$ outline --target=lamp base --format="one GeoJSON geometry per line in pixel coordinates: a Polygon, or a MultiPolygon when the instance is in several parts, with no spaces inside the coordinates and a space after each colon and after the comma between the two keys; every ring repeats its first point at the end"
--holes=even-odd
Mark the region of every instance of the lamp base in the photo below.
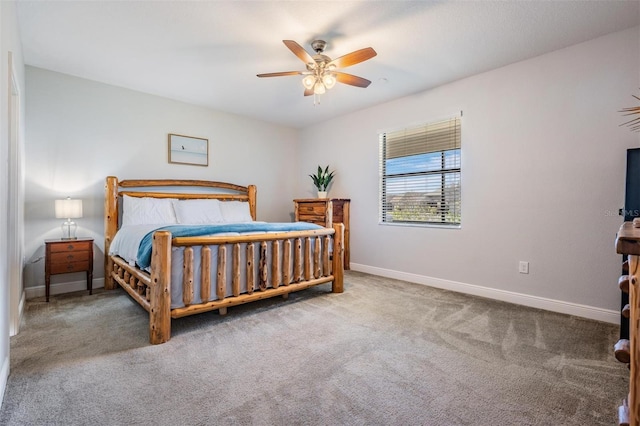
{"type": "Polygon", "coordinates": [[[62,229],[63,237],[62,235],[62,240],[76,240],[77,238],[76,236],[77,224],[69,219],[63,223],[61,227],[62,229]]]}

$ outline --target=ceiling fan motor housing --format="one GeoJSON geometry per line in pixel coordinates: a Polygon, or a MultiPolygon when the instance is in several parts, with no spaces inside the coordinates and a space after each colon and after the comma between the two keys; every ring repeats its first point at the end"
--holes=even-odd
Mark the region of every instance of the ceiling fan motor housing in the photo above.
{"type": "Polygon", "coordinates": [[[306,64],[309,71],[315,71],[321,74],[324,70],[327,64],[331,62],[331,58],[327,56],[322,53],[326,46],[326,42],[323,40],[313,40],[311,45],[316,54],[312,56],[315,62],[315,63],[306,64]]]}
{"type": "Polygon", "coordinates": [[[323,40],[315,40],[311,42],[311,46],[313,50],[317,53],[322,53],[324,50],[326,46],[326,42],[323,40]]]}

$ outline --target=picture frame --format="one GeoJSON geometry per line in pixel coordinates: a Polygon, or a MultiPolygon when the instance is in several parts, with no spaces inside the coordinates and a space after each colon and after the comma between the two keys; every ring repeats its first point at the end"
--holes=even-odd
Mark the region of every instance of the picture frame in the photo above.
{"type": "Polygon", "coordinates": [[[176,134],[168,134],[168,162],[175,164],[184,164],[202,166],[208,166],[208,139],[182,135],[176,134]]]}

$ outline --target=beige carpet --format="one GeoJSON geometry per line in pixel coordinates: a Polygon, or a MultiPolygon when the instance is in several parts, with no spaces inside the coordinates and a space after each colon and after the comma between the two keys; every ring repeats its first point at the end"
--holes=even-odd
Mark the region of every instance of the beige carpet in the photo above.
{"type": "Polygon", "coordinates": [[[611,355],[618,331],[615,326],[350,271],[346,274],[345,294],[330,294],[330,284],[293,294],[286,300],[278,298],[229,309],[227,317],[209,313],[172,321],[173,337],[166,345],[148,345],[148,315],[121,290],[52,297],[50,304],[40,300],[28,301],[20,334],[11,339],[11,373],[0,415],[0,425],[494,425],[615,425],[617,407],[627,393],[628,370],[611,355]]]}

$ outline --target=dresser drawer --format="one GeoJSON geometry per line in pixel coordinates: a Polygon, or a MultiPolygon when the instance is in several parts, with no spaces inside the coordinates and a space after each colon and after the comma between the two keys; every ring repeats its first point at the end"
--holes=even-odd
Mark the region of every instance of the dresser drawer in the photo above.
{"type": "Polygon", "coordinates": [[[326,226],[326,219],[324,215],[324,214],[319,215],[309,214],[299,214],[298,217],[298,221],[307,222],[311,222],[319,224],[323,226],[326,226]]]}
{"type": "Polygon", "coordinates": [[[298,206],[298,211],[300,218],[304,215],[319,215],[324,216],[326,209],[326,202],[309,202],[307,203],[300,203],[298,206]]]}
{"type": "Polygon", "coordinates": [[[89,260],[72,262],[56,263],[51,263],[50,268],[50,274],[54,275],[59,274],[76,272],[87,271],[89,268],[89,260]]]}
{"type": "Polygon", "coordinates": [[[52,253],[61,252],[77,251],[84,250],[89,251],[91,247],[92,241],[70,241],[68,242],[52,244],[51,245],[50,249],[52,253]]]}

